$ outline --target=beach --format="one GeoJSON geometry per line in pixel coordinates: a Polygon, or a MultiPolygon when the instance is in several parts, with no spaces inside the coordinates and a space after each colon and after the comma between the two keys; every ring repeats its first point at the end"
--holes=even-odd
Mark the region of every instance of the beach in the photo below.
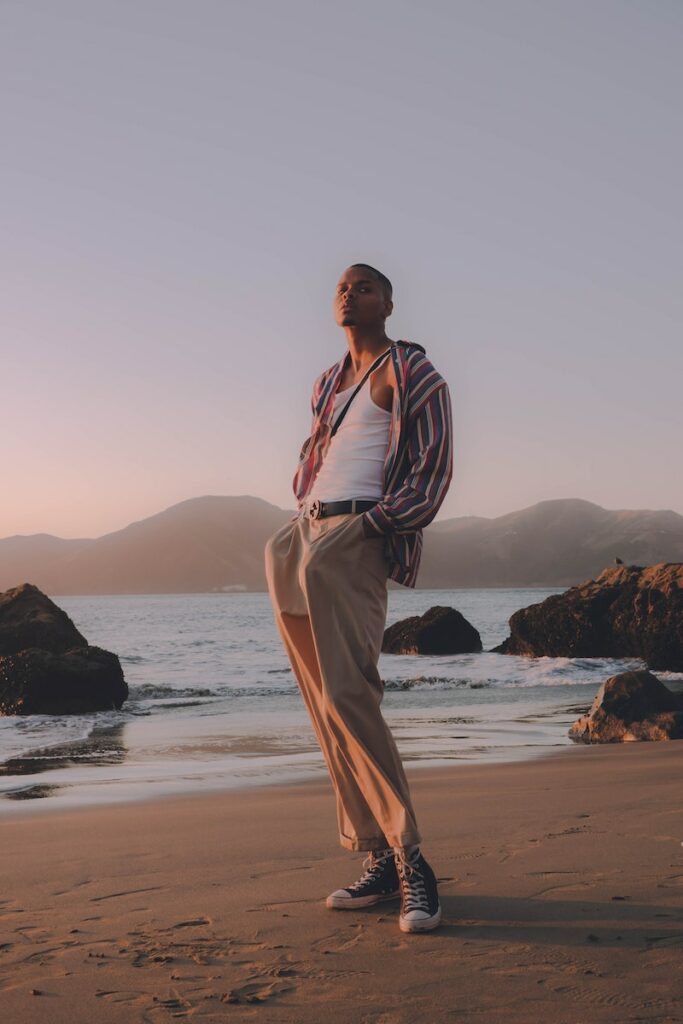
{"type": "Polygon", "coordinates": [[[525,1022],[543,1018],[557,1024],[610,1021],[666,1023],[683,1020],[680,960],[683,943],[683,830],[681,746],[677,742],[572,748],[545,757],[506,764],[483,763],[409,771],[427,855],[440,879],[445,924],[430,935],[404,935],[397,929],[398,902],[355,912],[329,911],[323,901],[329,891],[356,878],[362,859],[337,847],[333,797],[328,783],[318,781],[64,810],[55,804],[39,813],[9,813],[1,819],[0,998],[3,1019],[27,1024],[164,1022],[174,1020],[386,1024],[421,1021],[525,1022]]]}

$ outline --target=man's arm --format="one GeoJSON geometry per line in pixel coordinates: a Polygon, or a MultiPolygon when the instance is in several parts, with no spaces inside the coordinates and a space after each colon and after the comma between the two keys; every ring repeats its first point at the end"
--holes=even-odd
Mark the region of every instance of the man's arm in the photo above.
{"type": "Polygon", "coordinates": [[[371,509],[363,514],[363,528],[367,536],[383,535],[391,531],[410,532],[427,526],[435,516],[447,492],[452,476],[452,422],[450,398],[447,384],[443,382],[430,395],[415,415],[407,442],[408,471],[403,482],[395,492],[387,495],[371,509]]]}

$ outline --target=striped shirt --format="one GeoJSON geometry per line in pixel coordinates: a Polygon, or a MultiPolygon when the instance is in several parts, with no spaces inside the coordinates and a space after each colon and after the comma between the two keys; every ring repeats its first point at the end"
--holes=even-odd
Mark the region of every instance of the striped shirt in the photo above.
{"type": "MultiPolygon", "coordinates": [[[[396,377],[389,440],[384,466],[384,497],[363,515],[368,525],[378,535],[386,535],[391,579],[414,588],[422,552],[422,529],[432,521],[444,498],[452,478],[452,428],[450,398],[447,384],[435,369],[420,345],[406,341],[396,341],[391,344],[391,357],[396,377]]],[[[319,376],[315,383],[311,403],[313,418],[311,434],[302,447],[292,486],[301,511],[329,446],[335,394],[346,363],[350,357],[348,351],[345,356],[319,376]]]]}

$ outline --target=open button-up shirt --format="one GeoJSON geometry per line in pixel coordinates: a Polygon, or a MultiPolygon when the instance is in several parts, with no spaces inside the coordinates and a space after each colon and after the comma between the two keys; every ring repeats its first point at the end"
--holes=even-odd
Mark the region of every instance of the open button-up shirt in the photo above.
{"type": "MultiPolygon", "coordinates": [[[[391,579],[414,588],[422,552],[422,529],[432,521],[444,498],[452,478],[452,424],[450,398],[447,384],[430,362],[421,346],[407,341],[396,341],[391,344],[391,357],[396,377],[389,440],[384,466],[384,496],[375,506],[363,514],[370,530],[386,537],[391,579]]],[[[340,360],[319,376],[315,383],[311,403],[313,418],[311,434],[302,447],[292,486],[302,514],[306,499],[329,447],[335,394],[349,355],[348,351],[340,360]]]]}

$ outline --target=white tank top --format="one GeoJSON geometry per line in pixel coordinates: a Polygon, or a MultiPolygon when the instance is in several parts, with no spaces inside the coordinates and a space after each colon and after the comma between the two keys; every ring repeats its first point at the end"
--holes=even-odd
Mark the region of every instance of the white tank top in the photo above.
{"type": "MultiPolygon", "coordinates": [[[[308,500],[335,501],[354,498],[375,500],[383,498],[384,478],[384,463],[389,441],[391,412],[380,408],[371,398],[371,384],[369,378],[354,399],[341,425],[330,443],[323,462],[308,496],[308,500]]],[[[332,422],[334,422],[350,397],[355,385],[336,394],[332,422]]]]}

